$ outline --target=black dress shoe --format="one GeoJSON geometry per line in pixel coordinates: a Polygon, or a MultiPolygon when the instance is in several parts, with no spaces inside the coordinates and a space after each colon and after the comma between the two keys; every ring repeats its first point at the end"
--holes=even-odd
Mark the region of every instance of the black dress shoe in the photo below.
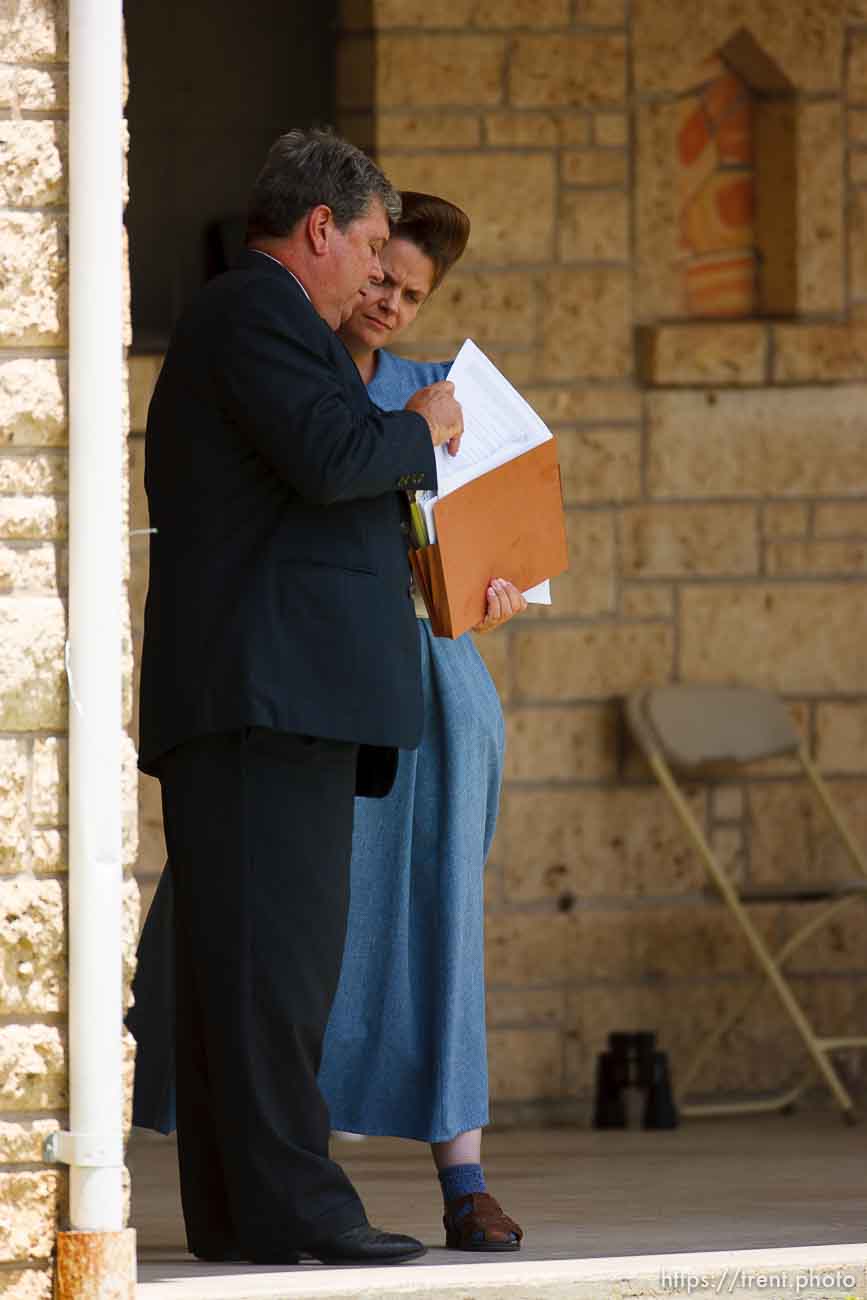
{"type": "Polygon", "coordinates": [[[326,1264],[382,1264],[399,1263],[426,1254],[426,1248],[421,1242],[410,1236],[384,1232],[365,1223],[322,1240],[306,1248],[306,1252],[326,1264]]]}
{"type": "Polygon", "coordinates": [[[235,1247],[210,1247],[196,1248],[190,1247],[190,1252],[198,1261],[209,1263],[240,1263],[243,1259],[241,1252],[235,1247]]]}

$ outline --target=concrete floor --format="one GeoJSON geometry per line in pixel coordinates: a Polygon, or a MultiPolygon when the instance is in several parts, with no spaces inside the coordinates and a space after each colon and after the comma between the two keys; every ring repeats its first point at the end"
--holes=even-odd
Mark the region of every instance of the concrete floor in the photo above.
{"type": "MultiPolygon", "coordinates": [[[[552,1270],[559,1276],[569,1267],[552,1261],[618,1261],[629,1274],[629,1257],[833,1246],[867,1240],[867,1121],[853,1128],[844,1126],[835,1112],[690,1121],[673,1132],[555,1130],[493,1133],[485,1141],[485,1164],[489,1187],[526,1230],[525,1248],[508,1258],[452,1252],[443,1249],[438,1189],[427,1149],[416,1143],[375,1138],[361,1143],[334,1142],[334,1153],[358,1186],[372,1223],[419,1236],[431,1248],[424,1259],[399,1271],[405,1279],[413,1269],[459,1265],[463,1277],[471,1267],[480,1289],[462,1295],[489,1294],[481,1282],[491,1268],[535,1265],[552,1278],[551,1286],[537,1292],[527,1271],[526,1294],[554,1295],[552,1270]]],[[[139,1233],[141,1300],[161,1296],[276,1295],[278,1291],[253,1285],[258,1270],[198,1266],[185,1253],[177,1189],[173,1141],[135,1134],[129,1156],[133,1184],[133,1225],[139,1233]]],[[[346,1277],[346,1270],[329,1270],[315,1263],[281,1271],[285,1282],[279,1294],[344,1294],[344,1290],[297,1290],[287,1275],[346,1277]]],[[[853,1257],[867,1263],[867,1247],[856,1247],[853,1257]]],[[[859,1280],[858,1300],[866,1296],[859,1280]]]]}

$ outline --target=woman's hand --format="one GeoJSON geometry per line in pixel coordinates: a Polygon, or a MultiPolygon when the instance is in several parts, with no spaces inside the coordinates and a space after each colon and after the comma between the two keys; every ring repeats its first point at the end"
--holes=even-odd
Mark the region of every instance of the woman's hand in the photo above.
{"type": "Polygon", "coordinates": [[[471,629],[475,632],[487,632],[500,626],[517,614],[526,610],[528,603],[521,592],[509,581],[502,579],[493,579],[487,590],[487,608],[485,618],[471,629]]]}

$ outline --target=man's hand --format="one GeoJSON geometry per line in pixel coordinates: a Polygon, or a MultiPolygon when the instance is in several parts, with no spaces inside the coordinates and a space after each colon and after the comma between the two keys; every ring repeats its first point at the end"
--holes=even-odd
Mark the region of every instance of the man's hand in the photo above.
{"type": "Polygon", "coordinates": [[[428,423],[434,447],[447,443],[449,453],[453,456],[457,454],[463,430],[463,418],[461,405],[454,398],[454,385],[448,381],[441,381],[417,391],[407,402],[405,409],[414,411],[422,415],[428,423]]]}

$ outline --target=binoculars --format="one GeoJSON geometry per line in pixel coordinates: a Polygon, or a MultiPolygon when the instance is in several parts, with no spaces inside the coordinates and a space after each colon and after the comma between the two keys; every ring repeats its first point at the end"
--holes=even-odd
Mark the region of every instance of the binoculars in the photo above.
{"type": "Polygon", "coordinates": [[[609,1033],[608,1049],[599,1054],[597,1061],[593,1126],[600,1129],[633,1127],[637,1125],[639,1107],[641,1126],[645,1129],[671,1129],[677,1127],[679,1120],[672,1093],[667,1054],[655,1048],[656,1033],[641,1031],[609,1033]]]}

